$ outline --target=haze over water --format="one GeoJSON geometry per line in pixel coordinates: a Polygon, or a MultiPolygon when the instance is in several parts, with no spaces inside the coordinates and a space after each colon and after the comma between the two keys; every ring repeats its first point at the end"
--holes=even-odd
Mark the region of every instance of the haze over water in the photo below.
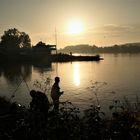
{"type": "MultiPolygon", "coordinates": [[[[97,104],[96,100],[95,95],[92,90],[88,88],[92,86],[92,83],[99,82],[105,82],[108,84],[99,89],[99,91],[97,94],[101,106],[106,106],[111,104],[114,99],[122,100],[124,96],[128,98],[131,102],[136,102],[136,93],[139,97],[140,93],[140,64],[139,66],[140,58],[140,54],[120,54],[116,55],[110,54],[106,54],[101,56],[103,56],[104,60],[99,62],[81,62],[57,63],[52,63],[49,67],[46,65],[31,65],[27,64],[21,65],[15,64],[17,65],[12,65],[4,64],[0,69],[0,96],[5,96],[10,99],[12,95],[16,89],[15,96],[12,100],[24,105],[28,106],[31,99],[28,89],[24,81],[26,81],[30,89],[35,89],[34,83],[37,79],[42,85],[48,76],[50,78],[52,83],[55,76],[59,76],[61,79],[60,86],[64,93],[60,100],[63,101],[69,100],[71,102],[82,110],[88,108],[92,102],[97,104]],[[22,80],[21,84],[18,88],[18,86],[22,80]]],[[[49,95],[48,91],[47,93],[48,97],[49,95]]]]}

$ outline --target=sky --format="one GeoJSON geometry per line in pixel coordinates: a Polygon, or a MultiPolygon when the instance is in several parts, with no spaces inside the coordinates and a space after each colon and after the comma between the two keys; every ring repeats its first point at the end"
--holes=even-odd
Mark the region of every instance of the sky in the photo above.
{"type": "Polygon", "coordinates": [[[31,39],[32,45],[34,45],[41,40],[47,44],[56,44],[56,40],[55,35],[57,36],[57,44],[58,48],[62,48],[69,45],[86,44],[92,45],[94,44],[98,46],[110,46],[110,45],[127,43],[136,42],[140,42],[140,0],[0,0],[0,36],[4,35],[4,31],[10,28],[16,28],[20,31],[23,31],[29,35],[31,39]],[[79,21],[82,25],[82,32],[78,34],[71,34],[68,32],[70,27],[70,23],[74,21],[79,21]]]}

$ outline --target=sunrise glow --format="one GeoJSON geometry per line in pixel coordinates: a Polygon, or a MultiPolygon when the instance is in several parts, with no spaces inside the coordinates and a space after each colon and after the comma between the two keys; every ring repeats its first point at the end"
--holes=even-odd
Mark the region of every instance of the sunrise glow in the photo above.
{"type": "Polygon", "coordinates": [[[68,33],[72,35],[76,35],[80,34],[84,32],[84,27],[82,22],[77,20],[74,20],[70,22],[68,26],[68,33]]]}

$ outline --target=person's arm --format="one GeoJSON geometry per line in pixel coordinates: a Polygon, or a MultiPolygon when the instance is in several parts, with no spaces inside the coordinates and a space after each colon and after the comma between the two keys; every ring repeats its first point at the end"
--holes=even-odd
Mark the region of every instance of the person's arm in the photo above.
{"type": "Polygon", "coordinates": [[[60,97],[63,93],[63,91],[60,92],[60,87],[58,85],[58,89],[59,93],[58,91],[59,95],[60,97]]]}

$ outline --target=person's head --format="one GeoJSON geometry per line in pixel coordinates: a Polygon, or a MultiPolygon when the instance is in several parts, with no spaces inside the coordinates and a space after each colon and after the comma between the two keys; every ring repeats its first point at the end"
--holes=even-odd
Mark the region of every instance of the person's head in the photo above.
{"type": "Polygon", "coordinates": [[[35,90],[31,90],[30,92],[30,96],[33,98],[37,97],[36,96],[36,91],[35,90]]]}
{"type": "Polygon", "coordinates": [[[60,78],[59,77],[55,77],[55,83],[59,83],[60,82],[60,78]]]}

